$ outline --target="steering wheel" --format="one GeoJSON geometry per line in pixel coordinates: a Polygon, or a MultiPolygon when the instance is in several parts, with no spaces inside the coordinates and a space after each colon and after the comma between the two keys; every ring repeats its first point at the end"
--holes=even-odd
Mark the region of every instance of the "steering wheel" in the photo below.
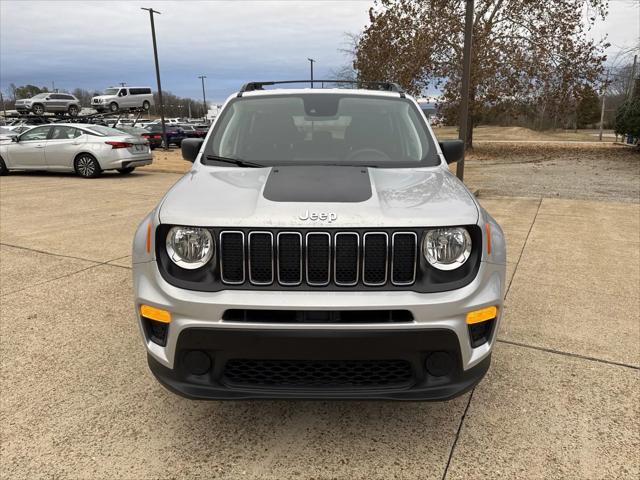
{"type": "Polygon", "coordinates": [[[357,161],[358,157],[365,157],[367,158],[362,158],[361,162],[367,162],[369,163],[377,161],[392,161],[391,157],[384,152],[380,150],[373,148],[362,148],[353,151],[346,157],[345,162],[357,161]]]}

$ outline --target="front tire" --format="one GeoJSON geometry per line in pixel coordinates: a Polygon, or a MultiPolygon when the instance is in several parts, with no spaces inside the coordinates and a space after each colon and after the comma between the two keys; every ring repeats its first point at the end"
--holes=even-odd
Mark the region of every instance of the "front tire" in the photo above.
{"type": "Polygon", "coordinates": [[[3,159],[0,156],[0,176],[7,175],[9,172],[3,159]]]}
{"type": "Polygon", "coordinates": [[[43,115],[45,111],[44,106],[41,104],[34,104],[32,107],[32,112],[36,115],[43,115]]]}
{"type": "Polygon", "coordinates": [[[68,114],[73,117],[77,116],[79,112],[79,110],[78,106],[74,105],[70,105],[68,109],[68,114]]]}
{"type": "Polygon", "coordinates": [[[110,111],[113,112],[117,112],[119,108],[118,104],[115,102],[111,102],[109,106],[110,111]]]}
{"type": "Polygon", "coordinates": [[[118,172],[123,175],[127,175],[131,173],[135,170],[136,167],[127,167],[125,168],[117,169],[118,172]]]}
{"type": "Polygon", "coordinates": [[[99,176],[102,172],[99,164],[96,158],[89,154],[84,153],[79,155],[76,159],[74,163],[74,168],[77,175],[84,178],[95,178],[99,176]]]}
{"type": "Polygon", "coordinates": [[[145,111],[149,111],[150,109],[150,103],[148,101],[144,101],[142,106],[145,111]]]}

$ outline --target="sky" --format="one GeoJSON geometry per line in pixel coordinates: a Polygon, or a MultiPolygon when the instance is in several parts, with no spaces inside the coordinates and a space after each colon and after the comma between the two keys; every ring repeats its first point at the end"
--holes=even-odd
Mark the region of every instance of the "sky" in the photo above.
{"type": "MultiPolygon", "coordinates": [[[[368,22],[368,11],[374,0],[351,1],[321,0],[309,1],[136,1],[40,1],[0,0],[0,89],[6,92],[10,83],[21,85],[27,83],[70,90],[76,87],[98,90],[124,82],[131,85],[156,87],[154,64],[148,12],[139,9],[150,6],[161,12],[155,19],[162,87],[176,95],[198,99],[203,96],[199,75],[206,74],[206,99],[219,104],[246,81],[309,77],[308,56],[317,60],[314,66],[314,78],[328,77],[349,59],[339,50],[345,46],[345,32],[361,32],[368,22]]],[[[637,46],[640,38],[640,3],[636,0],[611,0],[609,17],[590,32],[597,40],[606,35],[613,45],[608,52],[612,57],[621,47],[637,46]]]]}

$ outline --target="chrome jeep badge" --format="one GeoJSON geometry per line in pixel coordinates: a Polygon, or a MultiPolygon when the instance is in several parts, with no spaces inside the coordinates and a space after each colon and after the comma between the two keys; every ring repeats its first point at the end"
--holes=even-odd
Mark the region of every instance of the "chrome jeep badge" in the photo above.
{"type": "Polygon", "coordinates": [[[299,220],[306,221],[308,220],[313,221],[321,221],[331,223],[337,220],[337,214],[333,212],[311,212],[307,210],[297,218],[301,219],[299,220]]]}

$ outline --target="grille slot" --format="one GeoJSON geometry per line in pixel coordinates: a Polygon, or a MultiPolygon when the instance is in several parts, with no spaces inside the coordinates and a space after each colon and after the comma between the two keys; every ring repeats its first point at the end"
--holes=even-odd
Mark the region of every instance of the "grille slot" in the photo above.
{"type": "Polygon", "coordinates": [[[220,234],[220,259],[221,278],[224,283],[231,284],[242,284],[245,280],[245,274],[244,265],[245,261],[244,244],[244,233],[236,231],[225,231],[220,234]]]}
{"type": "Polygon", "coordinates": [[[302,284],[302,235],[297,232],[280,232],[277,236],[278,264],[278,280],[281,285],[288,285],[293,286],[302,284]]]}
{"type": "Polygon", "coordinates": [[[329,233],[323,232],[317,233],[307,233],[306,238],[306,269],[307,283],[312,286],[323,286],[328,285],[330,281],[331,247],[331,237],[329,233]]]}
{"type": "Polygon", "coordinates": [[[413,372],[410,362],[403,360],[295,360],[230,359],[225,365],[222,379],[224,383],[239,386],[277,388],[342,388],[366,389],[371,388],[397,388],[411,385],[413,380],[413,372]]]}
{"type": "Polygon", "coordinates": [[[248,237],[249,255],[249,274],[250,282],[255,285],[270,285],[273,281],[274,277],[273,256],[273,234],[270,232],[255,231],[250,233],[248,237]]]}
{"type": "Polygon", "coordinates": [[[345,232],[335,234],[334,261],[334,280],[337,286],[355,286],[358,282],[359,236],[357,233],[345,232]]]}
{"type": "Polygon", "coordinates": [[[415,282],[416,268],[416,260],[417,238],[416,234],[412,232],[397,232],[392,235],[392,283],[397,286],[410,285],[415,282]]]}
{"type": "Polygon", "coordinates": [[[387,280],[388,250],[388,235],[385,233],[376,233],[368,232],[363,237],[363,281],[365,285],[372,286],[381,286],[385,284],[387,280]]]}

